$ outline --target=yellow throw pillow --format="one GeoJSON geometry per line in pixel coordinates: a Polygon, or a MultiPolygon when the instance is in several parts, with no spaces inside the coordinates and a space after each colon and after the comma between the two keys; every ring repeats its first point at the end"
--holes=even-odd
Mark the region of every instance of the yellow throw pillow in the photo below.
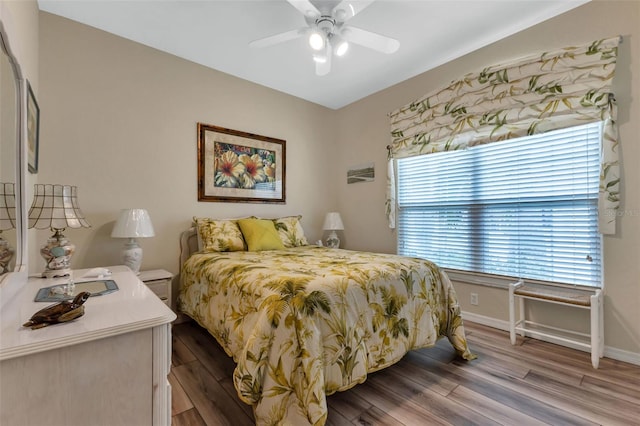
{"type": "Polygon", "coordinates": [[[235,220],[217,220],[206,218],[193,218],[196,224],[199,240],[200,250],[206,252],[214,252],[241,251],[245,250],[244,240],[241,232],[235,220]]]}
{"type": "Polygon", "coordinates": [[[237,221],[248,247],[249,251],[276,250],[285,248],[275,227],[273,221],[261,219],[241,219],[237,221]]]}

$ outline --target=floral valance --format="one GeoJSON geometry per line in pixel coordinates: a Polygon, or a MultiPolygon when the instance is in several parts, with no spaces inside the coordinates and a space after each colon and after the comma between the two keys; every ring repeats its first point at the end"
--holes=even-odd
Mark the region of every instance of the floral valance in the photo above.
{"type": "Polygon", "coordinates": [[[611,89],[620,38],[615,37],[580,46],[570,47],[526,57],[509,63],[489,67],[454,81],[448,86],[430,93],[390,114],[392,143],[389,147],[389,168],[387,202],[387,212],[390,227],[395,227],[395,179],[392,159],[417,155],[461,149],[480,144],[495,142],[596,121],[604,121],[600,191],[600,228],[602,233],[614,233],[616,213],[619,202],[619,175],[615,100],[611,89]]]}

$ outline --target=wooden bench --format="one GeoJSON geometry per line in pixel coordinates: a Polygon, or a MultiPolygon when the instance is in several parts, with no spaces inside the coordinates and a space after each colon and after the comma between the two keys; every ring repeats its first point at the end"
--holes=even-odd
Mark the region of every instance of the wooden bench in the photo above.
{"type": "Polygon", "coordinates": [[[509,313],[510,335],[511,344],[516,345],[516,331],[522,336],[545,337],[589,349],[591,353],[592,366],[597,369],[604,350],[603,301],[603,294],[601,289],[587,289],[536,284],[526,284],[521,280],[509,285],[509,313]],[[535,322],[526,319],[525,303],[526,299],[534,300],[590,310],[590,334],[582,333],[571,330],[550,326],[535,322]],[[516,298],[519,303],[519,317],[516,321],[516,298]]]}

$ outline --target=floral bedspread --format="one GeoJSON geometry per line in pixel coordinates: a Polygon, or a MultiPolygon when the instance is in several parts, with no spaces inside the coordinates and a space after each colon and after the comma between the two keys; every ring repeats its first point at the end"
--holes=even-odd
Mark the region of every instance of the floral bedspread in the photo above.
{"type": "Polygon", "coordinates": [[[237,363],[234,373],[235,386],[241,399],[253,406],[257,424],[323,425],[327,415],[325,396],[363,382],[367,374],[395,363],[409,350],[433,345],[441,337],[446,336],[464,359],[474,359],[468,349],[456,294],[447,276],[434,264],[425,260],[391,255],[304,246],[284,250],[253,252],[200,253],[192,255],[182,268],[182,285],[179,299],[180,309],[208,330],[237,363]]]}

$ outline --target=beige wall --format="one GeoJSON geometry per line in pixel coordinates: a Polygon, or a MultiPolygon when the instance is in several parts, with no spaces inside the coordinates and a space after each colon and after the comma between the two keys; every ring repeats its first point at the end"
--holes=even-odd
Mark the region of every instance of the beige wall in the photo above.
{"type": "MultiPolygon", "coordinates": [[[[637,190],[640,172],[634,165],[640,158],[639,66],[640,2],[595,1],[336,111],[332,111],[203,67],[56,16],[40,13],[40,102],[43,112],[39,182],[74,184],[80,187],[80,204],[94,226],[91,230],[67,230],[67,235],[79,246],[73,266],[77,268],[117,263],[121,242],[108,237],[119,208],[142,207],[150,211],[158,236],[141,242],[145,250],[144,269],[161,267],[177,273],[178,233],[187,226],[192,215],[232,217],[248,214],[271,216],[299,213],[304,215],[304,227],[311,241],[320,237],[323,213],[337,208],[342,214],[346,227],[343,240],[347,248],[395,252],[395,233],[387,228],[384,213],[384,193],[386,178],[385,147],[389,142],[388,113],[454,78],[488,65],[536,52],[620,34],[624,36],[614,85],[618,98],[624,198],[617,235],[604,237],[606,293],[605,322],[606,345],[622,356],[640,354],[640,282],[640,199],[637,190]],[[287,205],[198,203],[196,193],[196,126],[198,121],[287,140],[287,205]],[[346,185],[346,175],[349,166],[375,161],[377,179],[372,183],[346,185]]],[[[501,323],[508,317],[505,290],[455,283],[464,310],[501,323]],[[479,293],[480,306],[468,305],[469,293],[479,293]]],[[[555,321],[565,321],[565,310],[538,310],[555,321]]],[[[31,250],[31,271],[38,271],[43,266],[35,248],[31,250]]],[[[569,320],[583,326],[587,317],[569,320]]],[[[42,241],[48,233],[38,232],[38,241],[42,241]]]]}
{"type": "MultiPolygon", "coordinates": [[[[143,269],[162,268],[178,273],[179,233],[188,227],[193,215],[224,218],[252,215],[267,217],[302,214],[306,235],[313,241],[321,237],[322,222],[326,209],[335,208],[336,196],[328,178],[332,152],[336,142],[332,123],[337,112],[231,76],[48,13],[40,13],[40,56],[42,127],[40,172],[38,176],[40,182],[78,185],[80,204],[92,225],[92,229],[68,230],[64,233],[76,244],[78,251],[71,265],[76,268],[119,264],[119,250],[125,241],[109,238],[113,223],[121,208],[147,208],[157,233],[154,238],[139,240],[144,250],[143,269]],[[197,202],[197,121],[205,123],[286,140],[286,205],[197,202]]],[[[44,263],[34,248],[31,252],[31,271],[42,270],[44,263]]],[[[39,240],[43,241],[49,233],[39,230],[39,240]]]]}
{"type": "MultiPolygon", "coordinates": [[[[606,345],[638,355],[640,350],[640,195],[637,190],[640,179],[640,119],[640,1],[595,1],[425,73],[341,109],[338,116],[338,171],[345,170],[347,166],[362,160],[374,160],[376,165],[376,182],[347,185],[341,180],[337,186],[338,203],[345,223],[345,238],[351,248],[395,252],[397,236],[386,227],[384,211],[385,170],[386,146],[390,141],[388,119],[386,114],[436,88],[447,84],[453,79],[486,66],[544,50],[589,42],[596,39],[622,35],[624,40],[619,49],[619,58],[614,84],[619,107],[618,119],[621,145],[623,181],[622,186],[622,214],[616,235],[604,237],[604,258],[606,291],[605,306],[605,327],[606,345]]],[[[504,290],[460,283],[455,284],[464,311],[499,321],[508,320],[507,297],[504,290]],[[479,293],[479,306],[470,306],[470,292],[479,293]]],[[[537,314],[556,322],[575,321],[564,315],[566,311],[556,309],[537,314]]],[[[583,326],[588,323],[588,317],[577,315],[583,326]]]]}

